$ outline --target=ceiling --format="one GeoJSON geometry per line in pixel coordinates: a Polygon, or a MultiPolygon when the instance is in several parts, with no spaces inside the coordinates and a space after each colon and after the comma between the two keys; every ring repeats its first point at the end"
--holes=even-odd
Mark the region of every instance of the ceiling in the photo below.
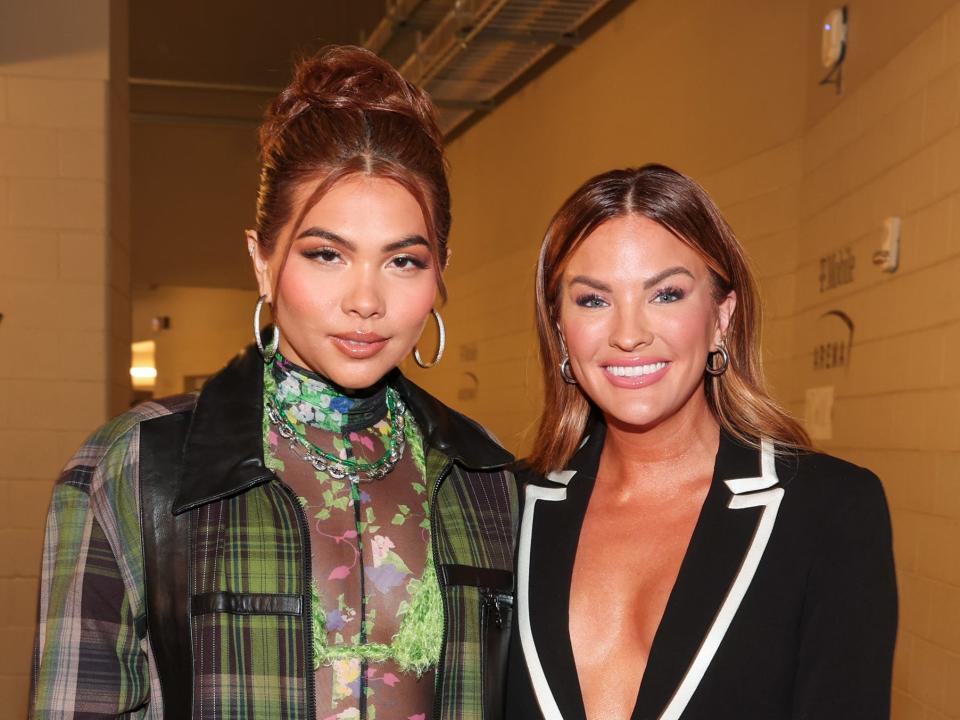
{"type": "Polygon", "coordinates": [[[130,3],[131,214],[133,286],[139,288],[161,285],[250,288],[254,287],[241,232],[252,225],[258,175],[256,129],[269,102],[288,79],[294,60],[329,44],[363,44],[381,54],[429,92],[440,109],[441,125],[451,140],[572,49],[631,0],[290,0],[270,4],[257,0],[140,0],[130,3]]]}
{"type": "Polygon", "coordinates": [[[286,0],[276,3],[248,0],[138,0],[130,4],[130,74],[134,77],[239,85],[281,86],[287,79],[292,60],[299,54],[333,43],[360,43],[362,33],[372,31],[384,13],[385,0],[286,0]]]}

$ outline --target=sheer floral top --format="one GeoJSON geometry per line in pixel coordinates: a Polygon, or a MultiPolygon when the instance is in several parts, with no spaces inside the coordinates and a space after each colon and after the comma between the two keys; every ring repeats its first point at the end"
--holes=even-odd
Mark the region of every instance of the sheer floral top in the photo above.
{"type": "Polygon", "coordinates": [[[414,421],[395,391],[382,384],[362,393],[346,395],[319,376],[293,364],[278,354],[265,371],[264,451],[267,464],[300,498],[310,530],[314,597],[313,614],[317,717],[324,720],[425,720],[431,712],[434,694],[434,671],[442,644],[441,597],[431,557],[428,495],[424,480],[423,443],[414,421]]]}

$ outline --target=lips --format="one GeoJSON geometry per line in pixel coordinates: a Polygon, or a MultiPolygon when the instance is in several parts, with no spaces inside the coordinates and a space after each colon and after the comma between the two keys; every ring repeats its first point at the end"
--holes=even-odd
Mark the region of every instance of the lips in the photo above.
{"type": "Polygon", "coordinates": [[[641,359],[622,360],[606,363],[601,366],[608,381],[616,387],[633,389],[650,386],[663,378],[671,367],[670,361],[660,358],[639,358],[641,359]]]}
{"type": "Polygon", "coordinates": [[[368,359],[379,353],[388,342],[388,338],[373,333],[361,332],[330,335],[331,342],[338,350],[351,359],[368,359]]]}

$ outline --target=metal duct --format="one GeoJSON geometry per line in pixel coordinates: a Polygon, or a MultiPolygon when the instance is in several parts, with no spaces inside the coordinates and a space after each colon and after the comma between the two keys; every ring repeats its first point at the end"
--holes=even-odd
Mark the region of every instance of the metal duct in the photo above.
{"type": "Polygon", "coordinates": [[[389,0],[386,15],[364,44],[390,61],[410,80],[424,87],[432,96],[440,111],[441,128],[447,136],[456,135],[515,91],[527,80],[575,46],[632,0],[389,0]]]}

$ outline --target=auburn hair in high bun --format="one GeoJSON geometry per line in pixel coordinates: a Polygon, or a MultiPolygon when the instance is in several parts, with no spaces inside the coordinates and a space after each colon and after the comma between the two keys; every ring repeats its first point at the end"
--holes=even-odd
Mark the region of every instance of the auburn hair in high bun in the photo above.
{"type": "Polygon", "coordinates": [[[355,174],[395,180],[411,193],[422,208],[442,297],[446,293],[440,273],[447,262],[447,241],[451,224],[450,198],[441,136],[434,107],[426,94],[403,78],[396,69],[370,51],[354,46],[331,46],[297,64],[292,81],[271,104],[259,132],[261,168],[256,215],[258,242],[270,254],[282,239],[279,234],[292,219],[294,231],[312,206],[339,180],[355,174]],[[302,208],[294,206],[294,191],[304,183],[320,181],[302,208]]]}

